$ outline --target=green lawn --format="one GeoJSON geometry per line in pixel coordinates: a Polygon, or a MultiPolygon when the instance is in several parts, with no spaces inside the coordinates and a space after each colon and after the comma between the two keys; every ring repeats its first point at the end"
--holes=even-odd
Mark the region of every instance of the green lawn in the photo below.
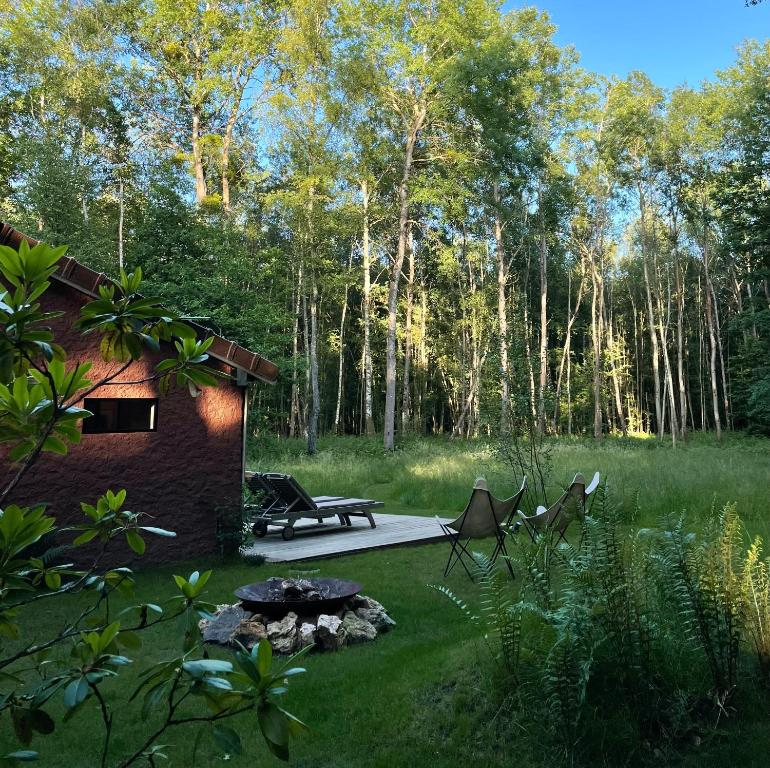
{"type": "MultiPolygon", "coordinates": [[[[291,565],[296,569],[318,569],[319,573],[354,579],[389,609],[399,626],[373,643],[307,659],[308,674],[293,681],[288,708],[310,724],[313,732],[292,744],[292,765],[310,768],[410,768],[424,764],[437,768],[461,765],[534,767],[553,763],[536,734],[525,734],[483,673],[490,664],[482,641],[449,602],[426,585],[440,581],[447,550],[442,543],[369,552],[331,560],[291,565]]],[[[676,452],[649,441],[607,442],[599,447],[576,441],[554,447],[554,479],[563,483],[577,470],[602,472],[631,523],[640,494],[639,525],[684,507],[702,519],[713,504],[735,499],[751,533],[768,533],[765,493],[770,471],[769,442],[734,438],[721,447],[702,440],[676,452]]],[[[384,456],[374,441],[345,439],[322,441],[320,454],[312,459],[302,455],[300,444],[255,445],[251,467],[292,472],[314,493],[350,493],[385,500],[385,511],[451,515],[461,510],[470,484],[478,473],[487,475],[499,496],[513,489],[518,478],[509,477],[485,446],[434,440],[412,442],[392,456],[384,456]]],[[[684,759],[690,766],[764,765],[770,745],[767,701],[744,701],[744,715],[726,723],[729,740],[720,737],[684,759]]],[[[208,566],[216,569],[206,596],[213,602],[231,602],[234,587],[289,571],[289,567],[209,562],[146,570],[139,575],[137,599],[157,602],[173,593],[170,575],[208,566]]],[[[81,713],[52,738],[36,740],[44,766],[93,766],[89,745],[102,738],[97,725],[81,713]]],[[[169,766],[215,766],[222,762],[205,735],[192,762],[195,728],[188,725],[162,739],[172,746],[169,766]]],[[[146,635],[134,669],[120,680],[121,691],[129,690],[144,665],[175,652],[174,632],[159,628],[146,635]]],[[[139,719],[137,706],[121,709],[114,744],[116,754],[126,751],[150,727],[139,719]]],[[[247,756],[231,761],[237,765],[281,765],[267,754],[253,722],[240,720],[247,756]]],[[[57,627],[67,611],[75,610],[71,603],[25,617],[25,634],[34,635],[40,626],[57,627]]],[[[475,589],[459,570],[445,582],[462,596],[473,600],[475,589]]],[[[0,725],[0,755],[11,746],[7,720],[0,725]]]]}

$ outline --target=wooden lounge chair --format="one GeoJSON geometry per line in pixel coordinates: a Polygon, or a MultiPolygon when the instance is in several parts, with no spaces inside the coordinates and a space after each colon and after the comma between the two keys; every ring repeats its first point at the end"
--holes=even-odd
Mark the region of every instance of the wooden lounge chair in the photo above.
{"type": "Polygon", "coordinates": [[[295,533],[294,526],[297,520],[305,518],[316,519],[320,524],[325,518],[337,517],[343,526],[352,526],[350,517],[365,517],[373,528],[377,527],[370,510],[383,506],[383,503],[372,500],[334,496],[323,496],[311,497],[291,475],[272,473],[262,473],[256,482],[271,490],[274,496],[268,508],[261,507],[253,519],[252,530],[255,536],[262,537],[267,534],[269,526],[281,527],[283,540],[291,540],[295,533]]]}
{"type": "Polygon", "coordinates": [[[509,571],[513,577],[513,570],[508,559],[505,541],[507,525],[513,520],[519,503],[527,487],[525,477],[519,492],[507,500],[499,500],[490,494],[485,478],[478,478],[475,484],[469,500],[463,513],[455,520],[446,524],[437,519],[441,528],[451,545],[451,549],[444,573],[445,578],[459,561],[469,577],[474,578],[465,560],[473,560],[467,544],[473,539],[495,537],[496,543],[490,560],[494,563],[499,555],[503,554],[509,571]]]}
{"type": "Polygon", "coordinates": [[[556,544],[565,539],[566,532],[571,522],[577,518],[581,518],[585,515],[588,498],[599,485],[600,475],[596,472],[589,486],[586,486],[585,477],[580,473],[576,474],[571,484],[558,500],[549,508],[540,505],[533,516],[527,516],[519,512],[519,520],[516,524],[517,529],[522,526],[526,529],[533,541],[541,534],[547,530],[553,531],[556,535],[556,544]]]}
{"type": "MultiPolygon", "coordinates": [[[[263,512],[272,510],[285,508],[286,504],[269,479],[269,473],[251,472],[246,472],[246,479],[250,492],[257,494],[261,494],[260,507],[263,512]]],[[[340,500],[344,497],[323,495],[325,496],[312,496],[313,501],[317,503],[340,500]]]]}

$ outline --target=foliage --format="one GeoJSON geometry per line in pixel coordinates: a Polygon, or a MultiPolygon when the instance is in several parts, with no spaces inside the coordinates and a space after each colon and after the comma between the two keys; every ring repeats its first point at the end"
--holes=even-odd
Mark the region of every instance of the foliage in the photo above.
{"type": "Polygon", "coordinates": [[[680,612],[684,630],[689,638],[699,644],[705,656],[713,683],[713,694],[719,702],[725,702],[731,695],[737,683],[737,669],[744,608],[740,574],[738,570],[738,550],[741,544],[741,523],[734,505],[728,505],[717,515],[713,515],[706,535],[700,540],[685,531],[681,520],[664,534],[660,553],[663,572],[672,591],[670,598],[675,601],[680,612]]]}
{"type": "Polygon", "coordinates": [[[743,565],[742,594],[743,623],[752,640],[756,653],[761,675],[766,683],[770,682],[770,561],[761,559],[762,541],[757,536],[749,549],[743,565]]]}
{"type": "Polygon", "coordinates": [[[517,678],[520,658],[522,621],[527,607],[513,602],[509,593],[507,570],[496,567],[486,556],[480,553],[473,553],[474,567],[472,572],[479,589],[479,615],[473,614],[465,602],[444,585],[431,585],[431,588],[444,595],[459,608],[470,622],[482,629],[484,639],[506,678],[515,682],[517,678]]]}
{"type": "Polygon", "coordinates": [[[65,249],[22,243],[18,251],[0,246],[0,275],[5,289],[0,296],[0,370],[0,441],[7,443],[8,460],[16,463],[14,472],[0,499],[0,633],[12,643],[4,644],[0,666],[3,684],[0,712],[8,711],[17,742],[24,748],[4,757],[11,761],[35,759],[37,753],[27,748],[34,738],[49,736],[76,716],[90,721],[92,730],[101,718],[104,733],[99,764],[126,766],[146,761],[152,764],[164,756],[158,740],[168,729],[190,722],[212,725],[214,740],[225,753],[241,752],[239,735],[221,721],[247,711],[253,713],[270,751],[281,759],[288,759],[288,740],[305,726],[278,704],[290,677],[304,670],[292,666],[296,658],[274,666],[269,642],[236,654],[237,669],[230,661],[212,660],[202,652],[198,623],[214,609],[202,596],[212,571],[173,577],[179,592],[162,607],[154,602],[131,605],[115,614],[115,597],[131,598],[134,576],[128,567],[105,567],[102,562],[115,558],[116,543],[123,540],[137,556],[145,552],[147,536],[173,537],[175,533],[145,524],[145,515],[125,509],[126,490],[108,491],[94,503],[82,503],[83,522],[61,525],[47,512],[44,504],[22,506],[11,502],[17,485],[44,451],[65,455],[80,438],[79,421],[92,415],[75,404],[88,394],[115,381],[145,351],[175,350],[177,355],[158,362],[155,375],[165,391],[171,383],[186,385],[192,395],[217,380],[207,363],[210,340],[197,341],[193,329],[157,301],[140,295],[141,272],[121,273],[120,283],[100,286],[99,298],[84,305],[76,327],[99,338],[102,358],[118,365],[97,381],[88,381],[89,363],[67,366],[66,351],[56,343],[49,323],[59,315],[41,309],[49,281],[65,249]],[[176,621],[181,633],[181,655],[156,662],[142,673],[140,685],[129,698],[107,684],[140,658],[141,635],[157,625],[176,621]],[[111,739],[114,723],[123,703],[142,695],[144,718],[161,708],[167,713],[159,725],[134,736],[137,743],[116,756],[111,739]],[[39,640],[21,634],[20,625],[24,615],[44,604],[80,599],[85,607],[73,611],[59,627],[45,627],[39,640]],[[58,722],[59,702],[64,706],[64,718],[58,722]]]}
{"type": "Polygon", "coordinates": [[[557,45],[554,20],[532,7],[507,11],[492,0],[417,2],[395,0],[253,3],[224,0],[213,6],[164,0],[33,0],[9,5],[0,22],[0,211],[15,227],[53,243],[70,241],[75,257],[114,277],[141,267],[150,292],[278,363],[283,374],[274,390],[253,392],[251,432],[307,437],[311,426],[353,434],[382,428],[385,392],[399,392],[402,432],[480,436],[496,423],[510,392],[523,393],[537,415],[537,429],[557,434],[675,432],[678,438],[717,427],[767,431],[768,290],[768,45],[750,41],[740,46],[735,61],[702,87],[662,90],[642,72],[613,80],[580,69],[575,50],[557,45]],[[400,241],[405,262],[395,282],[400,241]],[[387,377],[388,348],[397,352],[387,377]]]}
{"type": "MultiPolygon", "coordinates": [[[[741,523],[733,504],[711,515],[701,535],[688,531],[682,518],[662,526],[629,532],[623,525],[622,516],[603,490],[573,543],[556,543],[547,534],[531,545],[520,542],[515,560],[523,579],[516,591],[505,578],[493,584],[482,581],[480,597],[487,621],[483,623],[466,602],[444,587],[437,588],[457,603],[472,623],[490,626],[503,637],[515,616],[515,658],[524,653],[533,669],[510,678],[495,674],[490,678],[496,687],[510,693],[524,680],[542,696],[551,745],[561,757],[572,763],[592,760],[594,744],[603,743],[603,754],[632,754],[650,744],[661,754],[675,754],[736,711],[740,664],[744,648],[756,651],[762,686],[767,683],[768,562],[761,560],[761,540],[757,539],[747,553],[742,552],[741,523]],[[633,735],[624,726],[633,724],[633,735]]],[[[528,696],[519,697],[514,716],[525,727],[536,722],[538,708],[528,696]]],[[[506,644],[497,642],[493,649],[496,656],[506,644]]]]}

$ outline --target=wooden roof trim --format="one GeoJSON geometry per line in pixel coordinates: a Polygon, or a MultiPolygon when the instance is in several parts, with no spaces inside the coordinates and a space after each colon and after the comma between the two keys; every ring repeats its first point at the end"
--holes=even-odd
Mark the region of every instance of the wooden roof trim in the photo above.
{"type": "MultiPolygon", "coordinates": [[[[274,363],[234,342],[215,334],[211,330],[200,324],[187,322],[204,338],[212,336],[214,340],[208,352],[210,356],[243,371],[250,377],[271,384],[276,382],[278,375],[278,367],[274,363]]],[[[99,273],[82,264],[72,257],[64,256],[57,265],[57,271],[53,276],[57,281],[91,297],[98,297],[98,286],[113,284],[112,280],[103,273],[99,273]]],[[[18,250],[22,241],[26,241],[31,246],[37,245],[38,241],[16,230],[11,226],[0,221],[0,245],[8,245],[18,250]]]]}

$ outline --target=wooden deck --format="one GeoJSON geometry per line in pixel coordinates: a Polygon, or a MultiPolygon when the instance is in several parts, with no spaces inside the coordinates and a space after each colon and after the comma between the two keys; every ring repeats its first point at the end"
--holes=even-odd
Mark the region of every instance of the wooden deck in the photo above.
{"type": "Polygon", "coordinates": [[[376,528],[372,529],[365,519],[354,518],[352,527],[344,527],[335,522],[319,524],[311,520],[300,520],[295,524],[296,535],[292,541],[283,541],[279,530],[275,529],[263,539],[258,539],[243,552],[247,554],[263,554],[268,562],[275,563],[328,558],[373,549],[437,541],[443,539],[443,534],[435,517],[374,513],[376,528]]]}

